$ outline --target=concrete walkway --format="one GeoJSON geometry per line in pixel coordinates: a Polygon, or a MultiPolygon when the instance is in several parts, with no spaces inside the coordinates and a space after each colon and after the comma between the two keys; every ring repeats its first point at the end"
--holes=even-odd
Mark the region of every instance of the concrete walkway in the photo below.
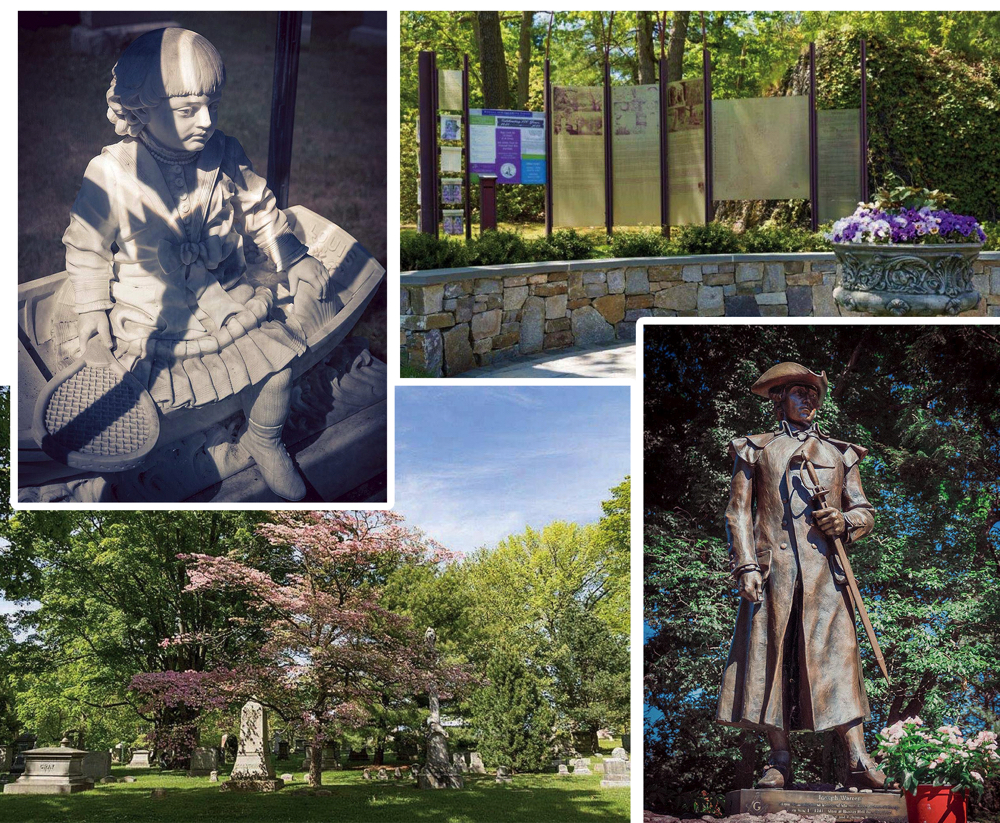
{"type": "Polygon", "coordinates": [[[610,345],[595,347],[585,347],[577,346],[520,357],[515,361],[496,366],[481,367],[458,375],[463,378],[563,378],[577,377],[634,379],[636,375],[635,342],[623,341],[610,345]]]}

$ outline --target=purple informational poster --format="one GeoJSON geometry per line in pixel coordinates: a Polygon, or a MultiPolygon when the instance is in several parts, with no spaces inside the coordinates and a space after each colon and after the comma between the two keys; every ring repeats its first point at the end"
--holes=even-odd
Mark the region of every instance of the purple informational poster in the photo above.
{"type": "Polygon", "coordinates": [[[498,183],[507,184],[545,184],[545,122],[543,113],[484,109],[470,109],[470,173],[495,175],[498,183]]]}

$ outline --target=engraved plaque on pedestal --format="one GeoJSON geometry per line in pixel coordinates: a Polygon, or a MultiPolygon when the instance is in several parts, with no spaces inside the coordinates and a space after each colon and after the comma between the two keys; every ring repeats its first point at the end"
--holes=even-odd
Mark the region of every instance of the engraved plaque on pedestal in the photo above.
{"type": "Polygon", "coordinates": [[[831,815],[838,821],[859,821],[870,818],[891,823],[906,823],[907,817],[905,799],[901,793],[884,791],[867,793],[842,791],[805,791],[774,789],[746,789],[727,793],[725,815],[729,816],[742,813],[762,815],[785,811],[798,815],[831,815]]]}

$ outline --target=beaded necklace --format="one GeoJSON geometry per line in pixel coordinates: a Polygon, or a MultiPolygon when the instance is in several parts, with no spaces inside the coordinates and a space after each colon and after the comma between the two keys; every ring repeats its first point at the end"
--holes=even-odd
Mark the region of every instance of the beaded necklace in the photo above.
{"type": "Polygon", "coordinates": [[[195,161],[199,157],[199,152],[178,151],[167,148],[157,141],[143,130],[139,135],[139,139],[155,159],[165,164],[174,165],[186,165],[195,161]]]}

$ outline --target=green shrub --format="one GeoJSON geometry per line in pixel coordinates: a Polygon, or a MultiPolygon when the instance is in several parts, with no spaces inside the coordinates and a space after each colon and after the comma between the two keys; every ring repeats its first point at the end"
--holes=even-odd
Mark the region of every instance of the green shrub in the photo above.
{"type": "Polygon", "coordinates": [[[818,250],[826,242],[821,235],[793,227],[775,226],[762,226],[747,231],[737,236],[737,240],[743,253],[788,253],[818,250]]]}
{"type": "Polygon", "coordinates": [[[429,234],[414,232],[403,232],[400,238],[400,263],[402,271],[463,267],[469,264],[469,255],[464,241],[445,238],[437,238],[429,234]]]}
{"type": "Polygon", "coordinates": [[[469,252],[468,265],[478,266],[509,264],[529,261],[527,244],[522,236],[516,232],[502,231],[485,231],[479,238],[467,243],[469,252]]]}
{"type": "Polygon", "coordinates": [[[616,232],[610,239],[610,257],[617,258],[659,257],[669,253],[667,241],[659,231],[648,230],[636,232],[616,232]]]}
{"type": "Polygon", "coordinates": [[[990,222],[981,224],[987,236],[983,249],[985,251],[1000,251],[1000,222],[990,222]]]}
{"type": "Polygon", "coordinates": [[[671,252],[675,254],[693,255],[706,254],[733,254],[741,251],[739,238],[730,227],[724,224],[714,222],[704,225],[692,225],[684,227],[672,237],[671,252]]]}
{"type": "Polygon", "coordinates": [[[595,257],[595,239],[589,236],[579,234],[574,230],[563,229],[556,231],[549,237],[539,237],[528,242],[528,253],[532,261],[567,260],[565,261],[591,259],[595,257]]]}

